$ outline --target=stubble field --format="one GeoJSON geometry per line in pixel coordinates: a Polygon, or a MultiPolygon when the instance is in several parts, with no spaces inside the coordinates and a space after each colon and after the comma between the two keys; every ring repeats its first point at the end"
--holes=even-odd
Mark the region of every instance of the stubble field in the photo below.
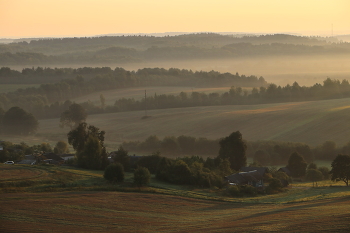
{"type": "Polygon", "coordinates": [[[141,193],[94,192],[63,193],[19,193],[2,195],[1,205],[2,209],[1,224],[2,232],[350,232],[350,197],[290,204],[244,204],[199,200],[188,198],[165,195],[141,193]]]}
{"type": "Polygon", "coordinates": [[[197,187],[182,186],[159,182],[152,177],[150,187],[139,189],[132,185],[132,174],[127,173],[123,184],[109,184],[102,178],[103,171],[86,170],[72,167],[58,166],[46,166],[6,165],[0,164],[1,175],[0,184],[1,197],[0,202],[1,209],[0,216],[0,232],[276,232],[350,232],[350,189],[339,183],[337,187],[329,187],[330,181],[321,182],[318,188],[311,188],[311,183],[293,183],[287,192],[271,195],[261,195],[254,197],[235,198],[225,195],[225,190],[209,189],[201,189],[197,187]]]}

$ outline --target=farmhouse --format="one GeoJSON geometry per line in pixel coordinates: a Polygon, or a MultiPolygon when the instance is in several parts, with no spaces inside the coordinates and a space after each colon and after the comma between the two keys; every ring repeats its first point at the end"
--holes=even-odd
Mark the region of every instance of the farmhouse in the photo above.
{"type": "Polygon", "coordinates": [[[54,153],[45,153],[47,154],[43,154],[42,157],[43,161],[50,164],[60,164],[64,163],[65,160],[61,157],[58,155],[54,153]]]}
{"type": "Polygon", "coordinates": [[[259,172],[257,170],[254,170],[246,172],[241,172],[230,175],[225,177],[225,179],[226,181],[233,185],[250,185],[254,187],[263,187],[264,184],[263,179],[263,175],[259,172]]]}
{"type": "Polygon", "coordinates": [[[243,167],[239,170],[242,172],[245,172],[256,171],[262,176],[264,177],[266,173],[269,173],[269,169],[266,167],[243,167]]]}

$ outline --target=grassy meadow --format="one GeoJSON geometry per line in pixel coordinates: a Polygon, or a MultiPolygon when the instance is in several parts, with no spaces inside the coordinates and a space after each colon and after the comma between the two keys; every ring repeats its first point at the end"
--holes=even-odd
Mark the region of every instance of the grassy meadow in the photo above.
{"type": "MultiPolygon", "coordinates": [[[[350,113],[350,98],[329,100],[306,102],[282,103],[257,105],[213,106],[151,110],[147,111],[149,118],[143,119],[145,111],[139,111],[92,115],[88,116],[87,122],[106,131],[105,143],[109,151],[115,150],[122,141],[139,140],[144,140],[151,135],[156,135],[160,138],[167,136],[177,136],[184,135],[198,137],[206,137],[210,139],[215,139],[224,137],[235,131],[239,130],[242,134],[244,139],[249,141],[266,140],[301,142],[314,146],[318,145],[328,140],[335,141],[339,147],[349,142],[350,128],[350,122],[348,117],[350,113]]],[[[19,137],[10,136],[2,139],[7,141],[18,142],[24,141],[30,144],[38,144],[42,142],[47,142],[53,145],[59,140],[66,140],[69,128],[59,129],[59,118],[54,119],[40,120],[40,128],[35,136],[19,137]]]]}
{"type": "Polygon", "coordinates": [[[103,172],[87,170],[69,167],[45,166],[6,165],[0,164],[1,219],[0,232],[7,232],[154,232],[233,232],[237,231],[246,232],[268,232],[272,231],[291,232],[299,231],[304,232],[320,231],[347,232],[350,228],[349,222],[350,214],[350,189],[342,183],[335,183],[328,181],[321,182],[318,188],[312,188],[310,183],[293,183],[285,193],[243,198],[233,198],[226,195],[224,190],[210,189],[203,189],[187,186],[173,185],[157,181],[152,179],[149,187],[138,189],[132,185],[132,174],[127,172],[125,182],[121,184],[108,184],[102,177],[103,172]],[[329,188],[329,184],[338,186],[329,188]]]}

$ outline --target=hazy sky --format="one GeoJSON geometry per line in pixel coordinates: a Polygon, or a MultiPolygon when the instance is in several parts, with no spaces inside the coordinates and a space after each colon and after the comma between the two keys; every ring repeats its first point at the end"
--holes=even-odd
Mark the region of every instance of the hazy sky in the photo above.
{"type": "Polygon", "coordinates": [[[0,37],[4,38],[17,37],[60,36],[87,36],[114,33],[144,33],[167,32],[258,32],[264,33],[287,32],[301,32],[307,34],[316,34],[331,35],[333,25],[334,34],[350,34],[350,0],[71,0],[70,0],[0,0],[0,37]]]}

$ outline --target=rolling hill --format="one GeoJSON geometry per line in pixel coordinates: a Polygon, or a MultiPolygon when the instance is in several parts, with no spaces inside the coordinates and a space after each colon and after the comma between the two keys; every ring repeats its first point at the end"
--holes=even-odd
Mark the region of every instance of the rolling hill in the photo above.
{"type": "MultiPolygon", "coordinates": [[[[350,98],[305,102],[283,103],[257,105],[215,106],[156,110],[148,111],[148,118],[141,119],[145,115],[145,111],[140,111],[94,115],[88,117],[87,122],[106,131],[106,145],[108,150],[116,149],[122,141],[137,140],[143,140],[152,135],[156,135],[161,138],[165,136],[177,136],[184,135],[214,139],[220,138],[228,135],[232,132],[239,130],[242,134],[244,139],[249,141],[262,140],[269,140],[301,142],[314,146],[318,145],[328,140],[334,141],[341,147],[350,140],[350,123],[349,119],[350,111],[350,98]]],[[[70,130],[66,128],[62,129],[58,127],[59,119],[40,120],[40,129],[35,137],[2,139],[16,142],[25,141],[31,143],[39,143],[43,141],[55,143],[59,140],[66,140],[66,133],[70,130]]]]}

